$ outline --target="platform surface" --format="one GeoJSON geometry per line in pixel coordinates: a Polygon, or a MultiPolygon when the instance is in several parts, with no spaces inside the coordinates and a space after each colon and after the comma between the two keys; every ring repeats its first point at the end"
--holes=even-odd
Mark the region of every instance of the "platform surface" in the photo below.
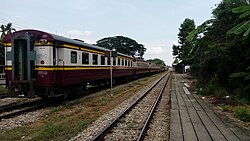
{"type": "Polygon", "coordinates": [[[190,88],[186,88],[183,82],[187,82],[183,74],[178,74],[172,73],[172,79],[171,98],[170,121],[170,141],[230,141],[250,141],[250,137],[248,132],[236,126],[233,122],[225,121],[224,118],[220,118],[213,108],[209,104],[205,102],[197,95],[192,92],[188,93],[187,90],[190,88]]]}

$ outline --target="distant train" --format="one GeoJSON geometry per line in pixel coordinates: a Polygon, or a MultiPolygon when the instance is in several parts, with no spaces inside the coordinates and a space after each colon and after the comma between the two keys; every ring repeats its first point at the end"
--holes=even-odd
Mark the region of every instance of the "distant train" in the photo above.
{"type": "Polygon", "coordinates": [[[134,77],[143,74],[162,71],[164,69],[162,66],[158,66],[154,64],[150,64],[145,61],[137,59],[127,55],[120,53],[113,57],[109,57],[107,54],[111,53],[111,50],[85,43],[83,41],[71,39],[37,30],[21,30],[8,35],[4,38],[5,44],[5,58],[6,86],[8,90],[8,94],[12,96],[19,95],[21,94],[27,97],[33,97],[37,96],[42,97],[55,97],[61,95],[65,97],[75,94],[78,90],[82,90],[89,83],[93,83],[108,82],[110,78],[110,73],[111,65],[113,71],[112,75],[115,80],[134,77]]]}

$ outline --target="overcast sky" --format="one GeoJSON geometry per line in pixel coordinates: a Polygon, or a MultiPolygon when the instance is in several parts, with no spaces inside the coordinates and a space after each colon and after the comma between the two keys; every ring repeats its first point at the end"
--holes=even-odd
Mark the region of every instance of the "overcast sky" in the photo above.
{"type": "Polygon", "coordinates": [[[37,29],[56,34],[72,38],[78,38],[83,40],[87,43],[96,43],[96,41],[105,37],[110,37],[119,35],[131,38],[148,48],[144,56],[145,59],[151,59],[158,58],[164,60],[166,64],[171,65],[173,61],[172,50],[172,45],[178,41],[177,35],[179,31],[178,29],[185,18],[194,19],[197,26],[199,25],[208,19],[212,17],[211,12],[221,0],[66,0],[1,0],[0,19],[0,24],[5,24],[9,22],[13,22],[13,27],[18,30],[23,29],[37,29]]]}

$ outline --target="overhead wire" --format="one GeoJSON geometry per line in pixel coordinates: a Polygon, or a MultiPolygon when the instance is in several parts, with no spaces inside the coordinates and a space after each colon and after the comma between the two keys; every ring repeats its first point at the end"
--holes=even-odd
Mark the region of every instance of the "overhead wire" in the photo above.
{"type": "Polygon", "coordinates": [[[17,29],[21,29],[28,28],[24,26],[16,23],[14,22],[9,21],[2,18],[0,18],[0,22],[3,24],[11,23],[14,28],[17,29]]]}

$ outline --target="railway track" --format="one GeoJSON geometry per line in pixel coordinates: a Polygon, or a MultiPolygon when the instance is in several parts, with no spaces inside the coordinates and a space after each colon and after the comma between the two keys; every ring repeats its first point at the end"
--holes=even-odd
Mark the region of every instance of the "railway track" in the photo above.
{"type": "MultiPolygon", "coordinates": [[[[2,105],[0,107],[0,120],[9,118],[17,116],[22,114],[28,112],[34,111],[45,107],[54,106],[61,104],[65,102],[68,102],[75,99],[80,97],[89,95],[95,92],[101,91],[106,89],[110,87],[107,85],[104,86],[100,87],[96,87],[90,88],[86,91],[80,96],[69,99],[65,99],[57,98],[59,99],[54,98],[44,99],[37,98],[33,100],[26,102],[28,101],[22,102],[12,102],[8,104],[2,105]]],[[[4,98],[8,97],[7,94],[2,94],[1,96],[0,94],[0,98],[4,98]]]]}
{"type": "Polygon", "coordinates": [[[107,126],[98,134],[93,138],[92,137],[92,141],[107,140],[143,140],[148,130],[149,125],[152,118],[159,102],[160,102],[163,92],[170,77],[170,73],[168,73],[157,82],[146,92],[139,98],[133,103],[124,111],[107,126]]]}
{"type": "MultiPolygon", "coordinates": [[[[110,87],[107,85],[105,85],[101,87],[94,87],[90,88],[83,93],[82,95],[68,99],[54,98],[44,99],[36,98],[30,101],[20,102],[14,102],[0,106],[0,120],[9,118],[17,116],[22,114],[28,112],[34,111],[45,107],[54,106],[65,103],[83,96],[87,96],[95,92],[101,91],[106,89],[110,87]]],[[[7,95],[6,97],[8,97],[7,95]]],[[[3,98],[5,98],[4,96],[3,98]]]]}
{"type": "Polygon", "coordinates": [[[33,101],[29,102],[17,103],[13,103],[0,107],[0,120],[9,118],[20,115],[24,113],[33,111],[52,105],[52,102],[47,100],[48,101],[41,99],[40,99],[33,101]]]}
{"type": "Polygon", "coordinates": [[[8,112],[15,109],[22,108],[26,107],[31,106],[39,102],[43,102],[43,100],[41,99],[36,99],[31,101],[25,102],[21,102],[19,103],[15,102],[0,106],[0,114],[2,114],[4,112],[8,112]]]}
{"type": "Polygon", "coordinates": [[[2,93],[4,94],[0,94],[0,99],[6,98],[10,96],[7,95],[7,93],[2,93]]]}

